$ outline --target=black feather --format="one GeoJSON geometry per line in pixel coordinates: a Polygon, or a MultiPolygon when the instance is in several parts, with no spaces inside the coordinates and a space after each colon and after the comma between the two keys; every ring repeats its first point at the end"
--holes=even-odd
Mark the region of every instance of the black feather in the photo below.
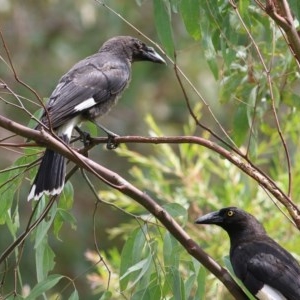
{"type": "Polygon", "coordinates": [[[236,275],[244,284],[253,295],[257,296],[258,293],[266,284],[280,293],[288,300],[300,300],[300,265],[291,254],[282,247],[267,235],[262,225],[251,215],[235,207],[228,207],[212,213],[199,217],[195,222],[199,224],[215,224],[227,231],[230,239],[230,258],[233,269],[236,275]]]}
{"type": "MultiPolygon", "coordinates": [[[[28,197],[36,199],[40,198],[43,193],[50,195],[55,195],[59,194],[62,190],[64,185],[64,181],[66,170],[66,162],[65,157],[58,153],[50,149],[46,149],[36,176],[31,189],[30,193],[28,197]]],[[[67,143],[69,142],[68,138],[65,135],[61,138],[67,143]]]]}
{"type": "MultiPolygon", "coordinates": [[[[87,120],[94,121],[94,119],[105,114],[114,106],[131,79],[131,64],[135,61],[149,61],[157,63],[164,63],[164,60],[155,52],[153,48],[147,47],[144,43],[137,39],[129,36],[119,36],[109,40],[100,48],[99,52],[84,59],[73,66],[61,79],[52,93],[46,106],[46,110],[43,114],[41,121],[46,127],[50,127],[56,131],[59,136],[65,136],[69,141],[73,128],[83,121],[87,120]]],[[[63,186],[66,166],[65,161],[61,156],[51,150],[47,149],[29,194],[28,201],[32,198],[37,199],[44,193],[54,195],[59,194],[63,186]]],[[[36,129],[40,129],[42,125],[38,124],[36,129]]]]}

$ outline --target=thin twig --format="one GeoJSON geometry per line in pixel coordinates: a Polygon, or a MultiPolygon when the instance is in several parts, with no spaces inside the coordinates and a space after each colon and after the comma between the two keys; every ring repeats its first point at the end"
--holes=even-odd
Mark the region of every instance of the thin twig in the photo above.
{"type": "Polygon", "coordinates": [[[264,72],[265,72],[269,88],[270,96],[272,105],[272,109],[278,134],[279,136],[284,150],[287,163],[288,177],[288,197],[292,196],[291,195],[292,178],[291,173],[291,164],[290,157],[287,145],[281,129],[280,122],[277,113],[276,109],[274,96],[273,91],[273,87],[271,78],[270,74],[270,70],[266,65],[258,46],[255,41],[251,33],[245,23],[237,8],[237,6],[234,0],[229,0],[229,2],[233,8],[235,12],[251,41],[256,52],[263,67],[264,72]]]}
{"type": "MultiPolygon", "coordinates": [[[[124,22],[131,28],[135,30],[137,33],[141,35],[147,40],[158,48],[166,57],[169,61],[174,67],[175,72],[181,76],[182,76],[185,81],[191,88],[197,96],[205,106],[220,129],[221,131],[231,143],[235,146],[235,144],[221,124],[213,112],[210,106],[205,100],[203,96],[200,92],[191,81],[188,77],[172,58],[168,56],[161,46],[153,41],[139,30],[137,28],[118,13],[102,1],[98,0],[94,0],[98,3],[107,9],[114,14],[124,22]]],[[[217,139],[226,145],[227,143],[219,136],[218,135],[217,139]]],[[[202,125],[203,129],[207,130],[207,127],[202,125]]],[[[211,132],[211,129],[207,131],[211,132]]],[[[231,145],[230,148],[234,148],[231,145]]],[[[196,123],[199,125],[199,122],[196,123]]]]}
{"type": "Polygon", "coordinates": [[[102,255],[98,246],[97,240],[96,225],[96,214],[98,206],[102,201],[98,195],[92,183],[91,182],[83,169],[81,169],[81,173],[86,182],[87,182],[88,186],[92,192],[96,200],[93,213],[93,234],[94,246],[99,257],[99,262],[103,262],[104,265],[108,273],[108,277],[107,288],[108,291],[109,287],[111,278],[111,272],[109,268],[102,255]]]}
{"type": "Polygon", "coordinates": [[[36,91],[30,86],[21,80],[18,75],[16,71],[13,63],[11,57],[10,52],[7,46],[1,29],[0,30],[0,38],[2,42],[4,48],[9,61],[9,64],[13,72],[15,78],[17,82],[24,86],[26,88],[30,91],[32,92],[42,105],[43,105],[43,103],[40,97],[36,91]]]}
{"type": "Polygon", "coordinates": [[[47,215],[55,200],[55,197],[52,197],[47,205],[45,209],[42,213],[37,219],[36,221],[31,224],[32,219],[34,214],[36,210],[37,205],[32,213],[27,225],[26,230],[8,247],[2,253],[0,257],[0,264],[1,266],[2,262],[6,260],[14,250],[17,247],[23,243],[27,237],[44,219],[47,215]]]}

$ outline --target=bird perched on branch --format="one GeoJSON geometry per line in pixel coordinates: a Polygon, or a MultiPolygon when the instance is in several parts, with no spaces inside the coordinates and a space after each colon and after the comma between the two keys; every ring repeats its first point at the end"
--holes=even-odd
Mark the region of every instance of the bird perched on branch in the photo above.
{"type": "Polygon", "coordinates": [[[230,240],[230,260],[234,271],[236,275],[253,295],[258,299],[271,300],[300,300],[300,266],[293,256],[267,235],[265,230],[255,217],[236,207],[229,207],[205,215],[198,218],[194,223],[201,224],[214,224],[220,226],[228,233],[230,240]]]}
{"type": "MultiPolygon", "coordinates": [[[[164,59],[153,49],[138,39],[130,36],[119,36],[110,39],[104,43],[98,52],[80,61],[71,68],[60,80],[50,97],[45,110],[41,118],[41,122],[47,128],[52,128],[56,133],[59,138],[67,144],[70,142],[72,130],[82,122],[87,120],[95,123],[96,118],[103,115],[108,112],[117,101],[123,91],[129,83],[131,76],[131,63],[138,61],[148,61],[156,63],[165,63],[164,59]]],[[[52,195],[59,195],[63,189],[66,169],[66,162],[64,157],[50,149],[46,149],[40,166],[31,188],[28,199],[39,199],[43,194],[52,195]]],[[[43,127],[40,123],[35,129],[40,129],[43,127]]],[[[105,131],[110,135],[113,133],[105,131]]]]}

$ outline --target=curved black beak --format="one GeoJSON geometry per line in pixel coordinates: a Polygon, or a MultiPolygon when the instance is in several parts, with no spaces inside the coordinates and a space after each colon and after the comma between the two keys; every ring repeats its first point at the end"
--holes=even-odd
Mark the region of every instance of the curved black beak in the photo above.
{"type": "Polygon", "coordinates": [[[145,59],[155,63],[166,64],[166,61],[153,49],[155,48],[150,47],[146,47],[143,52],[143,59],[145,59]]]}
{"type": "Polygon", "coordinates": [[[203,216],[201,216],[195,220],[195,223],[198,224],[218,224],[223,222],[223,218],[219,215],[219,211],[215,211],[217,212],[212,212],[207,214],[203,216]]]}

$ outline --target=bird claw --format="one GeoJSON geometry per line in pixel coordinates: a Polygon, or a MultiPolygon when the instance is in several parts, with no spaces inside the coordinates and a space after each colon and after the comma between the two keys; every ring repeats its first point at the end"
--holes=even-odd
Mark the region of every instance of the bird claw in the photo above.
{"type": "Polygon", "coordinates": [[[109,134],[108,137],[108,139],[106,147],[109,150],[113,150],[117,148],[118,147],[119,143],[115,141],[115,138],[120,136],[116,134],[109,134]]]}
{"type": "Polygon", "coordinates": [[[91,138],[92,140],[90,133],[88,132],[83,131],[81,135],[81,141],[85,147],[90,145],[91,143],[91,138]]]}
{"type": "Polygon", "coordinates": [[[82,142],[85,147],[90,145],[92,140],[92,138],[89,132],[87,132],[82,130],[77,126],[76,125],[75,130],[78,132],[80,136],[80,141],[82,142]]]}

